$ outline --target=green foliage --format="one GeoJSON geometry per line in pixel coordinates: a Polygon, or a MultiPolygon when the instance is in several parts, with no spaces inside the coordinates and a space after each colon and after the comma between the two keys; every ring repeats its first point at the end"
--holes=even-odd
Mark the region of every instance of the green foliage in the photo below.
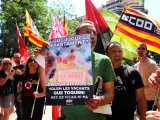
{"type": "Polygon", "coordinates": [[[74,32],[79,23],[80,22],[75,19],[76,17],[75,13],[74,15],[73,13],[75,9],[75,8],[71,3],[70,5],[69,0],[65,3],[62,3],[58,0],[58,3],[53,1],[52,2],[51,4],[50,2],[49,8],[52,14],[53,16],[54,14],[53,18],[54,16],[58,16],[58,17],[61,23],[63,20],[64,14],[66,17],[66,19],[69,36],[70,34],[71,36],[74,32]]]}
{"type": "MultiPolygon", "coordinates": [[[[48,39],[49,33],[51,29],[51,26],[53,21],[53,17],[57,15],[61,22],[62,18],[63,20],[64,10],[67,20],[69,34],[72,34],[76,27],[79,22],[74,20],[75,16],[76,15],[72,14],[74,9],[73,5],[68,3],[55,3],[53,0],[53,3],[48,6],[47,5],[47,0],[3,0],[2,3],[2,10],[0,13],[0,30],[1,28],[0,38],[2,41],[0,44],[1,47],[2,45],[4,50],[1,50],[0,56],[5,56],[9,57],[12,56],[13,53],[18,51],[17,43],[16,30],[16,21],[18,25],[22,35],[22,37],[24,37],[23,33],[25,10],[28,10],[29,13],[39,32],[42,38],[46,40],[48,39]]],[[[35,47],[32,43],[28,42],[27,41],[27,45],[31,54],[33,54],[33,51],[35,47]]],[[[25,40],[28,41],[26,37],[25,36],[25,40]]]]}

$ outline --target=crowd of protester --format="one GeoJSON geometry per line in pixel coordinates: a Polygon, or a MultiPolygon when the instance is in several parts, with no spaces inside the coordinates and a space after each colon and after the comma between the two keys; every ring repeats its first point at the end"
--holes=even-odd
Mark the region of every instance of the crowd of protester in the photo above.
{"type": "MultiPolygon", "coordinates": [[[[150,111],[155,103],[154,101],[155,97],[156,89],[160,87],[160,73],[157,66],[155,62],[146,57],[147,51],[147,47],[145,43],[140,43],[137,48],[138,58],[134,63],[134,67],[128,66],[122,64],[122,60],[123,52],[120,44],[116,42],[112,42],[108,44],[105,51],[107,55],[103,55],[93,52],[97,42],[97,35],[95,27],[93,23],[89,21],[84,21],[77,27],[76,32],[77,35],[82,34],[91,34],[92,63],[92,67],[93,79],[95,83],[96,77],[101,77],[103,81],[103,88],[104,94],[99,96],[94,97],[85,102],[85,106],[62,106],[61,109],[62,116],[58,119],[75,120],[129,120],[134,120],[135,111],[138,111],[139,119],[142,120],[160,120],[160,113],[157,111],[150,111]],[[92,112],[97,108],[106,104],[110,104],[111,102],[112,115],[108,115],[92,112]]],[[[50,76],[45,75],[45,72],[53,71],[57,68],[54,64],[54,57],[48,54],[46,60],[46,71],[37,63],[35,59],[38,54],[45,55],[44,48],[49,44],[45,43],[42,48],[37,48],[35,51],[35,55],[29,57],[26,63],[21,63],[21,57],[19,53],[14,53],[13,59],[7,58],[2,59],[0,69],[0,120],[9,120],[9,117],[14,110],[15,105],[15,111],[17,115],[17,120],[42,120],[45,101],[45,96],[46,92],[45,88],[47,80],[50,76]]]]}

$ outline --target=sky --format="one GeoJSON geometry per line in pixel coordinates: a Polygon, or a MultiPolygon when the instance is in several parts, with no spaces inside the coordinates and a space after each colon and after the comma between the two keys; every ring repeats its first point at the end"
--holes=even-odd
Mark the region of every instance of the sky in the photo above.
{"type": "MultiPolygon", "coordinates": [[[[160,9],[160,0],[144,0],[144,4],[146,9],[148,9],[148,13],[151,17],[155,18],[159,23],[160,21],[160,13],[159,15],[160,9]]],[[[54,0],[55,1],[59,1],[61,3],[67,3],[67,1],[69,1],[69,3],[71,3],[74,7],[75,5],[75,10],[74,12],[78,17],[81,16],[85,15],[85,0],[54,0]]],[[[100,7],[101,7],[101,5],[106,3],[107,0],[91,0],[93,3],[97,8],[100,7]]],[[[49,0],[50,3],[52,0],[49,0]]]]}

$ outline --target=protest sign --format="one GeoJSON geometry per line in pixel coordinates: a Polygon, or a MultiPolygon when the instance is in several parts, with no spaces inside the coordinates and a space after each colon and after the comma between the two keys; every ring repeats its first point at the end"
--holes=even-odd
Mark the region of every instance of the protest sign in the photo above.
{"type": "Polygon", "coordinates": [[[46,51],[46,78],[48,81],[46,88],[47,93],[46,94],[46,104],[51,105],[84,105],[84,102],[89,99],[93,97],[93,84],[92,75],[91,48],[90,35],[88,34],[83,34],[85,35],[81,35],[66,37],[58,38],[51,40],[48,41],[50,45],[50,46],[46,51]]]}

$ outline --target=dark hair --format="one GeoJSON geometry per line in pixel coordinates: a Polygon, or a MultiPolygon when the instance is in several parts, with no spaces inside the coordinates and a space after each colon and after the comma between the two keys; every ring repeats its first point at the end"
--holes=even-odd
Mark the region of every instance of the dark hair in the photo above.
{"type": "MultiPolygon", "coordinates": [[[[24,74],[26,78],[29,74],[29,65],[28,67],[29,62],[32,58],[33,57],[35,56],[33,55],[31,55],[27,61],[25,67],[25,69],[24,74]]],[[[38,73],[38,69],[37,67],[37,71],[38,73]]]]}
{"type": "Polygon", "coordinates": [[[117,45],[116,44],[121,46],[121,44],[115,41],[111,41],[113,42],[109,42],[106,46],[105,52],[108,56],[108,50],[111,44],[117,45]]]}

